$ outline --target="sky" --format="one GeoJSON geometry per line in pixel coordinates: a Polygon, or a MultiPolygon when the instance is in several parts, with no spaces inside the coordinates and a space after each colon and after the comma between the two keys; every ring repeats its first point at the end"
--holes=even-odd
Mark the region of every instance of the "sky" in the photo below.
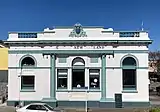
{"type": "Polygon", "coordinates": [[[103,26],[106,28],[112,28],[115,30],[140,30],[142,22],[143,20],[144,26],[144,30],[149,31],[149,36],[153,41],[152,45],[149,47],[151,51],[160,50],[160,38],[159,40],[160,32],[159,34],[160,28],[160,0],[1,0],[0,5],[0,39],[5,41],[8,37],[8,32],[17,31],[41,31],[45,28],[49,27],[51,28],[55,26],[72,26],[77,22],[84,26],[103,26]]]}

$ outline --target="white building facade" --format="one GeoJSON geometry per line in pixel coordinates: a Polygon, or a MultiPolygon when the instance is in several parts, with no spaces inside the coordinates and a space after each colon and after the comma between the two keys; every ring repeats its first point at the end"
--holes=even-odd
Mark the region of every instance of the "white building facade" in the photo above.
{"type": "Polygon", "coordinates": [[[144,31],[115,31],[111,28],[107,29],[100,27],[84,27],[79,24],[76,24],[72,27],[57,27],[53,29],[46,28],[41,32],[15,32],[9,33],[9,38],[4,43],[9,46],[8,89],[8,105],[15,105],[15,103],[20,101],[24,103],[25,105],[32,102],[46,102],[52,106],[81,107],[85,105],[87,99],[89,108],[90,107],[115,108],[116,106],[131,107],[129,106],[136,107],[149,106],[148,72],[148,45],[152,43],[148,36],[148,33],[144,31]]]}

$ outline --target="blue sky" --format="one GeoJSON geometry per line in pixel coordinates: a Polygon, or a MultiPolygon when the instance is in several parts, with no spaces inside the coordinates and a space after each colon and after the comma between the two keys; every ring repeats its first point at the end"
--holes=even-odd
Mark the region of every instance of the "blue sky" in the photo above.
{"type": "Polygon", "coordinates": [[[110,27],[114,28],[114,30],[137,30],[141,28],[141,23],[143,20],[145,30],[149,31],[150,38],[154,40],[153,44],[150,46],[150,50],[160,50],[159,38],[160,22],[160,0],[4,0],[0,2],[0,39],[3,40],[7,39],[8,35],[8,32],[13,31],[42,31],[45,27],[64,26],[71,26],[78,22],[85,26],[85,25],[90,26],[103,26],[107,28],[110,27]]]}

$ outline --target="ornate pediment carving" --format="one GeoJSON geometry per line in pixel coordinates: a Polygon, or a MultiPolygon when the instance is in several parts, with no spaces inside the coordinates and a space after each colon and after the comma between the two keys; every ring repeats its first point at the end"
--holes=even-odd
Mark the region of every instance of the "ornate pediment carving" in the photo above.
{"type": "Polygon", "coordinates": [[[78,23],[76,24],[75,24],[73,29],[71,33],[70,32],[69,37],[87,37],[86,33],[83,29],[82,25],[78,23]]]}

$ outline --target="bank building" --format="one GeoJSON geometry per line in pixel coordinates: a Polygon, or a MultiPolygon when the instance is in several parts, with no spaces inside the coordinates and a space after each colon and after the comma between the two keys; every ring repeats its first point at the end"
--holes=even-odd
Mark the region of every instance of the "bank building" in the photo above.
{"type": "Polygon", "coordinates": [[[70,27],[63,27],[47,28],[40,32],[10,32],[8,38],[4,43],[9,47],[8,66],[8,98],[7,105],[14,105],[18,102],[23,102],[24,105],[34,102],[42,102],[50,104],[51,106],[72,107],[81,107],[85,106],[85,100],[87,103],[88,107],[112,108],[121,107],[146,107],[150,105],[149,99],[148,78],[148,47],[153,41],[149,39],[148,32],[144,31],[116,31],[112,28],[108,28],[92,26],[83,26],[78,23],[70,27]]]}

